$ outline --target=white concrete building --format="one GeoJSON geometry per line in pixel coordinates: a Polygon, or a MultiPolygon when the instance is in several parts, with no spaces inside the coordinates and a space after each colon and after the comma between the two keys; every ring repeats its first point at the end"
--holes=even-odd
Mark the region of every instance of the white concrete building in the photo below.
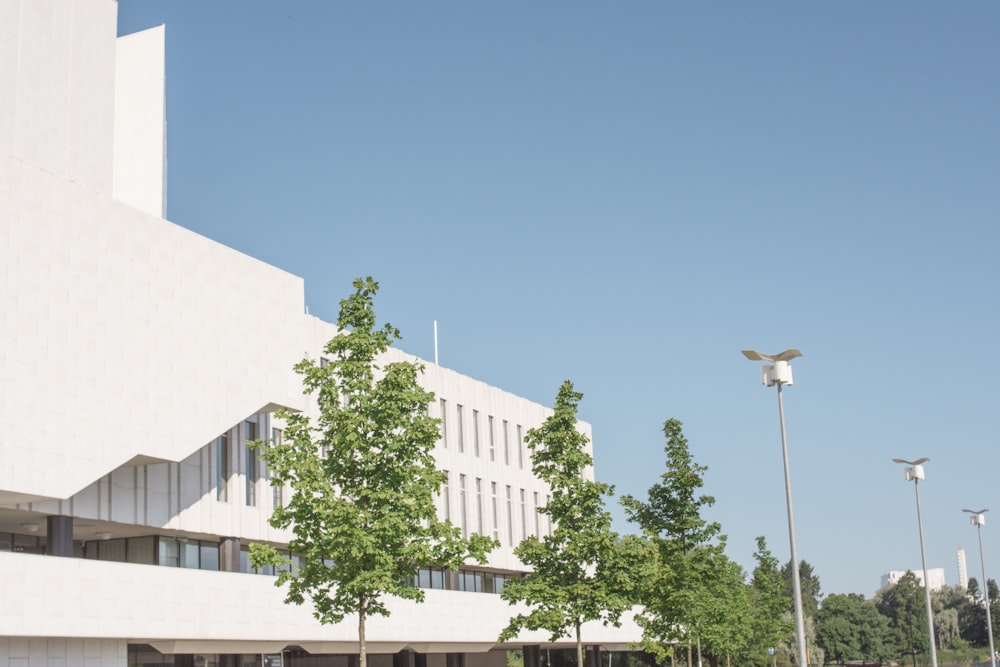
{"type": "MultiPolygon", "coordinates": [[[[268,526],[269,511],[282,499],[243,445],[245,439],[278,435],[271,413],[278,407],[309,410],[291,366],[305,355],[316,358],[335,327],[305,314],[303,280],[162,219],[165,211],[164,27],[116,38],[116,0],[0,0],[0,424],[0,663],[25,667],[87,665],[262,665],[261,654],[282,655],[286,666],[351,665],[356,658],[356,624],[320,626],[307,607],[287,606],[271,575],[249,573],[246,546],[257,539],[283,545],[291,537],[268,526]],[[244,327],[250,310],[268,313],[244,327]]],[[[504,649],[526,647],[526,665],[536,664],[547,633],[527,633],[502,648],[495,638],[514,611],[495,594],[506,578],[524,573],[512,547],[525,536],[550,530],[538,508],[549,490],[532,476],[522,435],[550,414],[549,409],[430,363],[423,383],[440,398],[433,411],[447,426],[435,454],[451,479],[439,509],[468,530],[494,535],[502,544],[485,566],[454,572],[423,571],[427,603],[395,602],[390,619],[372,618],[367,635],[373,666],[505,667],[504,649]]],[[[606,649],[623,649],[640,635],[633,623],[617,628],[587,625],[584,640],[606,649]]]]}
{"type": "MultiPolygon", "coordinates": [[[[924,586],[924,580],[922,568],[919,569],[899,571],[891,571],[881,577],[881,587],[884,587],[895,584],[908,572],[912,572],[916,577],[920,585],[924,586]]],[[[928,568],[927,572],[929,581],[930,591],[938,590],[946,586],[945,572],[944,568],[928,568]]]]}

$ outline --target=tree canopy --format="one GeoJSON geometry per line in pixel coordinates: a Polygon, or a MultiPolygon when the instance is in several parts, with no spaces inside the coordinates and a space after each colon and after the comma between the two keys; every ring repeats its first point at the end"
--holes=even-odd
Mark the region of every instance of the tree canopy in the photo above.
{"type": "Polygon", "coordinates": [[[325,624],[340,622],[347,614],[357,614],[361,667],[366,667],[365,620],[372,615],[388,616],[385,600],[387,595],[422,602],[424,593],[414,584],[419,566],[457,567],[470,557],[483,562],[494,540],[477,535],[464,539],[459,528],[438,518],[434,500],[446,477],[436,466],[432,452],[439,437],[439,420],[428,415],[427,408],[435,397],[417,382],[423,366],[408,362],[394,362],[379,366],[379,357],[401,336],[390,324],[377,327],[373,301],[379,286],[371,277],[354,281],[354,293],[340,302],[339,333],[324,346],[324,360],[304,359],[295,366],[307,394],[314,397],[319,416],[280,409],[276,415],[286,423],[282,440],[260,443],[274,485],[289,485],[294,492],[286,505],[275,510],[269,521],[276,528],[293,530],[289,550],[300,558],[301,566],[293,569],[271,545],[251,544],[251,560],[256,567],[266,564],[285,565],[276,585],[287,585],[286,603],[300,604],[310,599],[316,619],[325,624]]]}
{"type": "Polygon", "coordinates": [[[575,391],[571,382],[566,381],[561,386],[556,397],[553,414],[540,426],[527,431],[525,441],[531,452],[533,473],[550,487],[551,499],[540,511],[548,516],[554,527],[551,534],[543,537],[528,536],[515,548],[515,555],[532,570],[528,578],[508,580],[500,596],[511,603],[525,603],[531,610],[514,616],[500,635],[500,642],[512,639],[523,629],[550,631],[552,641],[573,632],[576,640],[578,666],[583,666],[581,627],[584,622],[596,620],[618,624],[623,613],[633,605],[635,581],[632,571],[641,568],[644,545],[632,539],[621,539],[611,528],[611,517],[604,507],[603,497],[614,492],[609,485],[588,479],[587,471],[594,463],[587,449],[590,440],[578,430],[577,411],[582,394],[575,391]]]}

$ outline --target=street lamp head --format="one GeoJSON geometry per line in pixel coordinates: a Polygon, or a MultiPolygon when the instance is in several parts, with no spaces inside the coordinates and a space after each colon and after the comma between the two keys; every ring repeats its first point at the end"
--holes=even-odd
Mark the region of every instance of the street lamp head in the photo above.
{"type": "Polygon", "coordinates": [[[762,384],[769,387],[774,386],[793,385],[791,368],[788,362],[792,359],[803,355],[798,349],[791,348],[774,355],[765,354],[756,350],[742,350],[743,355],[748,359],[756,361],[766,361],[772,364],[761,367],[761,376],[762,384]]]}
{"type": "Polygon", "coordinates": [[[899,458],[892,458],[893,462],[901,464],[906,464],[907,466],[904,470],[904,476],[906,481],[915,481],[925,479],[923,464],[931,459],[926,457],[922,457],[914,461],[910,461],[899,458]]]}
{"type": "Polygon", "coordinates": [[[893,458],[892,461],[896,463],[902,464],[913,465],[920,465],[930,460],[928,457],[923,457],[914,461],[910,461],[899,458],[893,458]]]}
{"type": "Polygon", "coordinates": [[[985,518],[984,514],[988,511],[987,509],[977,510],[963,509],[963,512],[971,513],[970,520],[970,524],[974,526],[980,526],[985,525],[985,518]]]}
{"type": "Polygon", "coordinates": [[[742,350],[743,355],[749,360],[758,361],[768,361],[772,362],[777,361],[789,361],[792,359],[803,356],[799,349],[791,348],[780,353],[772,355],[765,354],[756,350],[742,350]]]}

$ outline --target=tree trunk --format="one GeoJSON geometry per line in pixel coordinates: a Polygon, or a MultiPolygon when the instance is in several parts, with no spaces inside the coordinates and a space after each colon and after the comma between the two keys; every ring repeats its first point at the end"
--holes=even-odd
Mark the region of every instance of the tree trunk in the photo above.
{"type": "Polygon", "coordinates": [[[582,643],[581,638],[581,621],[576,619],[575,623],[577,658],[577,663],[578,667],[585,667],[582,643]]]}
{"type": "Polygon", "coordinates": [[[359,596],[358,614],[359,616],[358,626],[359,638],[359,667],[367,667],[367,656],[365,631],[366,611],[365,602],[363,596],[359,596]]]}

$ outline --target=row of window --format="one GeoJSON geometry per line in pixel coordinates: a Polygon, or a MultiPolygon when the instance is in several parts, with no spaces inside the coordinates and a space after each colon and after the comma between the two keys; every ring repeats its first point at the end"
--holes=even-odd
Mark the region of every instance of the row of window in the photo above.
{"type": "MultiPolygon", "coordinates": [[[[491,531],[493,538],[510,546],[515,546],[515,526],[520,525],[518,537],[522,539],[532,534],[539,538],[543,536],[543,521],[539,510],[542,500],[538,492],[532,492],[530,509],[527,489],[519,488],[516,502],[511,485],[505,485],[504,492],[505,521],[501,521],[501,500],[498,496],[498,482],[490,482],[490,515],[486,515],[484,479],[475,477],[474,488],[469,488],[467,475],[458,474],[458,512],[453,516],[451,494],[452,478],[446,470],[446,480],[441,492],[443,518],[457,523],[466,537],[471,533],[487,535],[491,531]],[[474,499],[470,511],[470,495],[474,493],[474,499]],[[488,528],[486,524],[488,518],[492,519],[488,528]],[[501,537],[501,525],[506,529],[501,537]]],[[[245,499],[246,506],[257,506],[257,488],[259,479],[270,479],[269,469],[260,461],[260,448],[246,448],[245,443],[259,439],[259,424],[248,419],[239,426],[238,441],[242,451],[245,499]]],[[[218,436],[214,442],[216,494],[217,500],[228,501],[232,474],[230,438],[235,429],[218,436]]],[[[463,405],[456,406],[458,450],[464,451],[463,405]]],[[[473,410],[474,455],[480,456],[479,427],[479,410],[473,410]]],[[[489,459],[495,460],[494,416],[488,415],[489,459]]],[[[509,463],[509,422],[502,419],[504,462],[509,463]]],[[[441,399],[443,444],[448,447],[447,414],[446,399],[441,399]]],[[[524,449],[521,425],[516,425],[518,464],[522,467],[524,449]]],[[[281,507],[283,500],[281,486],[272,486],[272,508],[281,507]]],[[[283,435],[281,429],[271,428],[271,440],[279,444],[283,435]]],[[[552,525],[545,522],[544,531],[551,536],[552,525]]]]}
{"type": "MultiPolygon", "coordinates": [[[[258,422],[247,420],[240,425],[238,444],[243,449],[237,450],[237,459],[242,459],[245,484],[245,505],[253,507],[258,505],[257,490],[258,482],[262,477],[266,480],[270,479],[269,469],[261,463],[259,447],[249,448],[245,444],[260,439],[258,422]]],[[[213,444],[215,452],[215,475],[216,497],[218,501],[228,501],[230,480],[234,470],[231,460],[230,435],[232,431],[227,431],[216,438],[213,444]]],[[[282,506],[282,488],[278,486],[271,486],[272,509],[282,506]]],[[[271,441],[279,445],[283,436],[281,429],[271,428],[271,441]]]]}
{"type": "Polygon", "coordinates": [[[417,587],[428,589],[441,589],[500,594],[506,581],[514,577],[514,575],[463,569],[452,571],[437,567],[425,567],[419,569],[414,582],[417,587]]]}
{"type": "MultiPolygon", "coordinates": [[[[473,490],[468,488],[467,475],[458,474],[458,511],[456,516],[452,516],[451,497],[452,474],[445,470],[445,482],[441,490],[444,519],[458,524],[466,538],[471,533],[486,535],[484,492],[484,482],[482,478],[475,477],[473,490]],[[469,493],[474,493],[472,508],[473,514],[470,522],[469,509],[469,493]]],[[[531,493],[531,510],[528,506],[528,491],[521,487],[518,492],[519,522],[520,529],[519,538],[523,539],[532,534],[539,539],[543,536],[541,495],[537,491],[531,493]],[[529,514],[533,519],[529,525],[529,514]]],[[[508,546],[515,546],[515,502],[512,485],[504,485],[504,503],[506,514],[504,539],[508,546]]],[[[490,492],[491,528],[493,538],[500,541],[501,522],[500,517],[500,501],[497,482],[490,481],[490,492]]],[[[552,523],[546,521],[546,534],[552,535],[552,523]]],[[[544,503],[548,504],[550,497],[546,495],[544,503]]]]}
{"type": "MultiPolygon", "coordinates": [[[[142,536],[92,541],[74,541],[74,556],[87,559],[220,571],[220,546],[217,542],[161,536],[142,536]]],[[[420,588],[428,588],[500,594],[505,582],[514,575],[463,569],[452,571],[437,567],[419,568],[413,583],[420,588]]],[[[46,537],[5,533],[0,533],[0,551],[45,554],[46,537]]],[[[286,569],[296,572],[305,565],[304,558],[286,551],[281,554],[290,559],[291,564],[276,568],[272,566],[256,569],[250,566],[248,546],[240,546],[240,573],[274,575],[286,569]]]]}
{"type": "MultiPolygon", "coordinates": [[[[466,452],[465,407],[461,404],[455,404],[454,443],[459,452],[466,452]]],[[[486,424],[486,441],[488,460],[497,461],[497,445],[494,415],[487,415],[486,424]]],[[[446,399],[439,399],[442,444],[447,449],[450,445],[451,433],[449,429],[449,420],[448,403],[446,399]]],[[[479,411],[472,408],[472,450],[475,457],[481,457],[481,420],[479,411]]],[[[510,425],[508,420],[501,420],[501,440],[503,447],[503,460],[506,465],[511,465],[511,450],[510,425]]],[[[525,450],[522,425],[518,424],[515,426],[516,436],[516,452],[518,468],[524,469],[525,461],[525,450]]]]}

